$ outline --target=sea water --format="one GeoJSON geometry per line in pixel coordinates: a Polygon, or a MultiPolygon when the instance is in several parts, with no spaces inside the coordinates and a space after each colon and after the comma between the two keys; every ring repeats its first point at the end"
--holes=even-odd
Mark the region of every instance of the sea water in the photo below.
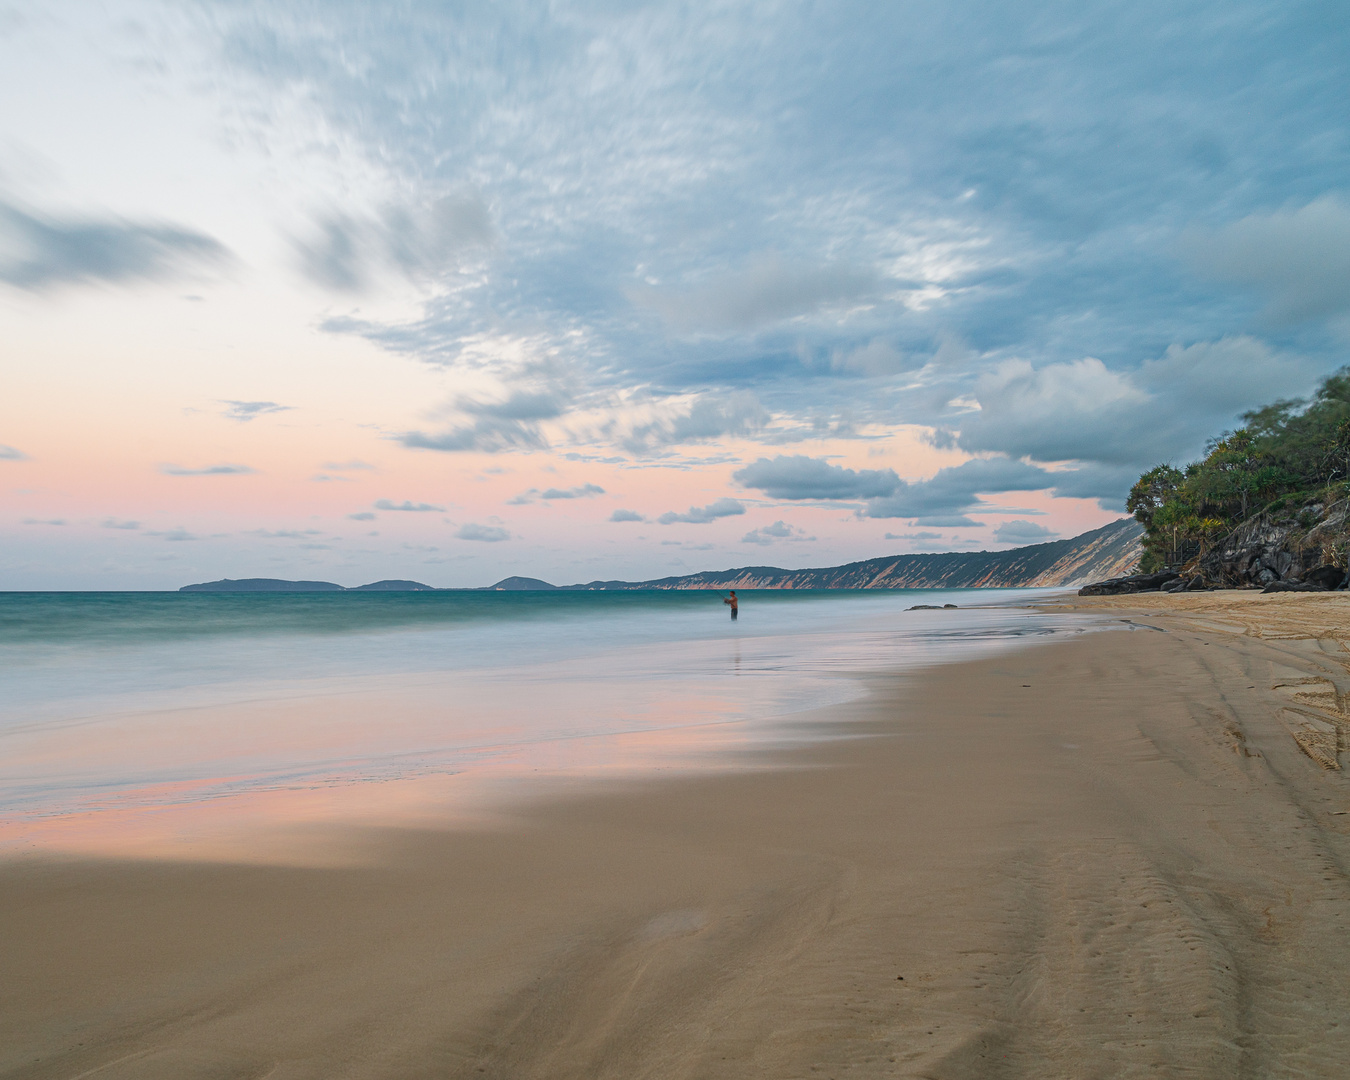
{"type": "Polygon", "coordinates": [[[823,733],[794,722],[805,713],[863,695],[866,675],[974,657],[1052,634],[1083,632],[1091,620],[1018,607],[1044,590],[742,591],[739,621],[732,622],[717,592],[447,592],[278,594],[0,593],[0,851],[76,836],[101,837],[189,820],[198,823],[247,808],[254,822],[271,816],[383,820],[416,804],[422,816],[447,812],[447,791],[468,792],[473,778],[509,779],[519,794],[536,778],[740,766],[755,751],[823,733]],[[912,611],[915,604],[957,604],[956,610],[912,611]]]}

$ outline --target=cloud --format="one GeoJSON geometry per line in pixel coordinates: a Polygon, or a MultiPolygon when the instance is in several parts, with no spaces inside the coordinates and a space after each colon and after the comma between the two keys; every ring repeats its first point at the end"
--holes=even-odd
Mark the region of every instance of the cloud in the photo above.
{"type": "Polygon", "coordinates": [[[501,401],[485,401],[463,397],[456,402],[458,410],[469,414],[510,421],[532,421],[555,418],[563,414],[568,404],[568,397],[560,390],[556,388],[542,391],[514,391],[501,401]]]}
{"type": "Polygon", "coordinates": [[[771,498],[795,500],[808,499],[862,499],[882,497],[892,494],[902,482],[893,470],[855,470],[829,464],[826,460],[797,455],[791,456],[781,455],[772,459],[763,458],[733,473],[733,479],[742,486],[763,491],[771,498]]]}
{"type": "MultiPolygon", "coordinates": [[[[980,524],[965,516],[968,511],[993,511],[978,498],[978,494],[1010,491],[1051,489],[1059,496],[1122,500],[1136,476],[1128,470],[1094,467],[1051,472],[1038,466],[1003,458],[976,459],[941,470],[929,480],[906,484],[893,470],[855,470],[837,466],[818,458],[781,455],[772,459],[763,458],[733,473],[733,479],[744,486],[760,490],[772,498],[795,500],[866,500],[863,516],[875,518],[909,517],[937,527],[967,527],[980,524]]],[[[886,536],[890,539],[925,539],[917,535],[886,536]]]]}
{"type": "Polygon", "coordinates": [[[454,409],[468,419],[440,433],[432,434],[416,431],[404,434],[400,440],[405,447],[450,452],[478,451],[491,453],[525,449],[547,449],[548,443],[539,426],[540,421],[555,419],[565,414],[571,402],[570,394],[559,386],[547,386],[542,389],[515,389],[500,399],[483,399],[464,396],[455,400],[454,409]]]}
{"type": "Polygon", "coordinates": [[[453,428],[443,433],[430,435],[420,432],[408,432],[400,438],[401,444],[407,448],[436,450],[446,452],[479,451],[489,453],[520,449],[544,449],[548,445],[536,425],[513,420],[484,417],[473,423],[453,428]]]}
{"type": "Polygon", "coordinates": [[[103,528],[122,530],[138,530],[141,526],[138,521],[126,520],[120,520],[113,518],[108,518],[100,523],[103,528]]]}
{"type": "Polygon", "coordinates": [[[261,415],[285,411],[290,411],[292,407],[281,405],[268,401],[241,401],[227,400],[222,402],[227,408],[224,415],[228,418],[241,422],[247,422],[261,415]]]}
{"type": "Polygon", "coordinates": [[[347,516],[350,520],[361,521],[369,521],[377,519],[373,512],[365,511],[348,514],[347,516]]]}
{"type": "Polygon", "coordinates": [[[863,514],[870,518],[912,518],[919,524],[942,527],[970,526],[976,523],[965,517],[966,512],[980,508],[979,494],[1043,489],[1054,484],[1054,474],[1037,466],[1005,458],[971,459],[959,466],[941,469],[930,479],[913,483],[899,482],[894,494],[869,500],[863,514]]]}
{"type": "Polygon", "coordinates": [[[646,520],[643,515],[631,510],[625,509],[615,509],[608,520],[614,522],[642,522],[646,520]]]}
{"type": "MultiPolygon", "coordinates": [[[[1212,341],[1243,328],[1229,288],[1198,280],[1175,256],[1183,233],[1216,213],[1301,234],[1294,252],[1311,265],[1339,266],[1312,226],[1340,227],[1335,213],[1309,214],[1308,199],[1345,188],[1340,83],[1345,34],[1307,5],[1233,5],[1220,20],[1206,7],[1081,5],[1064,11],[1053,34],[1034,7],[991,21],[980,5],[869,5],[865,18],[845,19],[830,5],[702,5],[537,5],[528,19],[493,5],[400,4],[375,24],[352,5],[329,7],[322,17],[244,0],[212,11],[222,73],[264,136],[284,145],[295,125],[278,103],[305,109],[306,133],[345,189],[399,192],[384,210],[328,212],[302,241],[312,278],[346,289],[390,273],[434,282],[411,297],[419,312],[347,326],[392,350],[444,362],[475,336],[527,325],[575,365],[587,389],[674,394],[752,390],[780,418],[853,405],[863,421],[936,423],[932,397],[962,398],[982,371],[1017,356],[1039,367],[1097,356],[1110,371],[1132,371],[1168,342],[1212,341]],[[914,388],[868,384],[927,357],[934,369],[914,388]],[[428,209],[449,191],[461,204],[442,227],[428,209]],[[954,359],[941,340],[960,326],[970,354],[954,359]],[[494,218],[507,234],[484,260],[494,218]],[[672,340],[669,329],[721,339],[672,340]]],[[[527,441],[468,426],[408,436],[436,449],[526,447],[527,441]]],[[[1276,250],[1275,241],[1219,228],[1210,264],[1276,250]]],[[[1310,282],[1262,284],[1273,296],[1341,303],[1316,292],[1325,272],[1310,282]]],[[[1321,372],[1334,367],[1334,341],[1307,342],[1321,372]]]]}
{"type": "Polygon", "coordinates": [[[996,542],[1022,545],[1040,543],[1056,538],[1058,534],[1041,525],[1023,520],[1012,520],[1000,524],[994,531],[994,538],[996,542]]]}
{"type": "Polygon", "coordinates": [[[1240,336],[1186,346],[1171,345],[1164,354],[1130,370],[1112,370],[1095,357],[1035,367],[1026,360],[1008,360],[977,378],[974,389],[979,410],[960,419],[960,430],[953,441],[969,453],[994,451],[1044,462],[1077,460],[1138,469],[1158,460],[1173,460],[1198,453],[1206,438],[1234,422],[1241,412],[1278,397],[1294,397],[1311,387],[1316,371],[1304,358],[1278,353],[1252,337],[1240,336]]]}
{"type": "Polygon", "coordinates": [[[917,532],[902,534],[894,534],[887,531],[884,535],[884,539],[895,540],[903,540],[928,541],[939,540],[943,538],[943,534],[927,531],[919,531],[917,532]]]}
{"type": "MultiPolygon", "coordinates": [[[[1102,508],[1122,512],[1130,489],[1142,471],[1136,466],[1113,466],[1086,464],[1072,470],[1062,470],[1051,474],[1054,482],[1053,493],[1057,498],[1073,498],[1096,499],[1102,508]]],[[[1014,512],[1028,514],[1034,512],[1024,508],[1014,512]]],[[[1033,511],[1043,515],[1044,511],[1033,511]]],[[[1004,508],[994,508],[996,512],[1004,508]]]]}
{"type": "Polygon", "coordinates": [[[511,539],[511,535],[505,528],[467,523],[458,529],[455,535],[460,539],[471,541],[498,542],[511,539]]]}
{"type": "Polygon", "coordinates": [[[622,442],[631,453],[642,454],[663,446],[707,441],[731,435],[746,435],[758,431],[770,418],[754,393],[746,390],[721,395],[709,394],[699,397],[686,408],[663,417],[636,425],[622,442]]]}
{"type": "Polygon", "coordinates": [[[496,237],[487,205],[476,192],[440,198],[420,206],[390,206],[370,217],[335,212],[318,217],[309,235],[292,240],[302,273],[311,281],[334,292],[362,292],[383,275],[392,274],[414,282],[435,279],[458,268],[464,256],[491,246],[496,237]]]}
{"type": "Polygon", "coordinates": [[[313,536],[320,535],[320,531],[312,529],[308,530],[272,530],[260,529],[254,531],[254,535],[264,538],[273,539],[287,539],[306,540],[313,536]]]}
{"type": "MultiPolygon", "coordinates": [[[[1281,317],[1344,310],[1343,28],[1318,8],[1248,4],[1026,7],[994,21],[980,5],[871,4],[860,19],[840,16],[838,5],[535,4],[528,19],[500,5],[395,4],[376,21],[355,4],[304,10],[247,0],[211,8],[219,80],[278,162],[298,129],[331,170],[331,190],[391,192],[389,206],[321,213],[312,232],[299,231],[308,273],[329,288],[360,289],[394,276],[418,282],[394,314],[345,315],[324,324],[456,371],[498,374],[472,344],[524,329],[575,376],[595,438],[645,454],[684,440],[810,431],[811,417],[851,415],[860,433],[904,424],[939,427],[971,453],[1139,469],[1203,446],[1204,438],[1269,397],[1294,396],[1339,363],[1341,343],[1313,327],[1272,347],[1274,393],[1222,404],[1234,385],[1256,394],[1257,365],[1209,383],[1171,384],[1143,370],[1173,341],[1182,349],[1248,330],[1248,308],[1231,283],[1261,290],[1281,317]],[[747,394],[761,405],[758,422],[705,426],[668,419],[630,425],[632,403],[747,394]],[[438,197],[457,192],[466,216],[443,227],[427,215],[438,197]],[[1031,369],[997,396],[1007,362],[1031,369]]],[[[570,438],[543,420],[473,412],[407,433],[403,445],[445,451],[538,450],[570,438]]]]}
{"type": "Polygon", "coordinates": [[[671,328],[681,333],[740,333],[785,320],[812,315],[825,308],[855,302],[874,294],[881,284],[875,269],[841,263],[814,265],[792,263],[775,256],[755,258],[737,273],[718,273],[703,283],[687,288],[645,286],[629,291],[630,299],[639,306],[658,312],[671,328]]]}
{"type": "Polygon", "coordinates": [[[801,540],[814,540],[816,537],[807,537],[802,529],[787,524],[781,519],[769,525],[760,527],[750,531],[743,536],[741,542],[767,546],[780,539],[801,540]]]}
{"type": "Polygon", "coordinates": [[[550,488],[545,490],[540,494],[540,498],[546,500],[587,498],[605,493],[603,488],[590,483],[567,489],[550,488]]]}
{"type": "Polygon", "coordinates": [[[187,532],[182,526],[174,529],[166,531],[154,531],[148,532],[142,535],[155,537],[171,542],[182,542],[195,541],[201,538],[187,532]]]}
{"type": "Polygon", "coordinates": [[[881,339],[875,339],[864,345],[851,348],[837,348],[831,353],[830,363],[832,370],[847,372],[868,377],[883,377],[923,367],[923,361],[907,355],[888,342],[881,339]]]}
{"type": "Polygon", "coordinates": [[[1282,322],[1295,322],[1350,312],[1350,207],[1334,196],[1324,196],[1298,209],[1251,215],[1224,227],[1209,231],[1193,231],[1182,239],[1181,250],[1196,268],[1216,279],[1252,288],[1268,297],[1271,317],[1282,322]]]}
{"type": "Polygon", "coordinates": [[[661,524],[683,523],[704,524],[709,523],[719,518],[745,514],[745,508],[740,501],[730,498],[721,498],[703,507],[690,507],[688,513],[666,512],[656,520],[661,524]]]}
{"type": "Polygon", "coordinates": [[[63,285],[94,282],[123,284],[143,280],[159,280],[180,275],[196,267],[217,267],[229,261],[229,251],[216,240],[200,232],[161,223],[132,222],[117,218],[59,218],[28,211],[0,200],[0,283],[36,292],[63,285]]]}
{"type": "Polygon", "coordinates": [[[191,468],[170,464],[160,465],[160,473],[171,476],[203,476],[226,475],[242,475],[253,474],[256,470],[248,466],[235,464],[221,464],[196,468],[191,468]]]}
{"type": "Polygon", "coordinates": [[[387,511],[416,512],[444,512],[445,507],[426,503],[416,503],[406,500],[397,504],[388,499],[379,499],[373,504],[375,509],[387,511]]]}
{"type": "Polygon", "coordinates": [[[18,449],[8,445],[0,444],[0,460],[20,461],[24,461],[29,459],[27,455],[18,449]]]}
{"type": "Polygon", "coordinates": [[[65,526],[68,523],[63,519],[42,519],[26,518],[22,520],[22,524],[27,525],[65,526]]]}
{"type": "Polygon", "coordinates": [[[523,505],[533,502],[536,498],[543,501],[564,500],[583,498],[588,498],[604,494],[604,489],[590,482],[580,486],[565,489],[555,488],[546,489],[541,492],[537,489],[531,489],[507,500],[509,505],[523,505]]]}

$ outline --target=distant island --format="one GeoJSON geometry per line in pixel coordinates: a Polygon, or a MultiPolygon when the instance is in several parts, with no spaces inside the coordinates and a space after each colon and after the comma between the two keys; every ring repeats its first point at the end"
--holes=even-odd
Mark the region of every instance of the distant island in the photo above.
{"type": "Polygon", "coordinates": [[[278,592],[300,592],[381,591],[385,592],[436,591],[435,587],[409,580],[389,579],[349,588],[335,583],[322,581],[296,581],[268,578],[250,578],[246,579],[223,579],[216,581],[183,586],[178,591],[182,592],[239,593],[278,592]]]}
{"type": "MultiPolygon", "coordinates": [[[[613,580],[557,586],[536,577],[510,576],[480,591],[601,591],[717,589],[874,589],[1001,587],[1073,587],[1134,572],[1140,562],[1142,525],[1127,517],[1077,537],[998,552],[915,554],[883,557],[834,567],[794,570],[765,566],[745,567],[635,582],[613,580]]],[[[434,591],[432,587],[415,581],[385,580],[351,588],[328,582],[255,578],[233,579],[183,586],[179,592],[242,592],[434,591]]]]}

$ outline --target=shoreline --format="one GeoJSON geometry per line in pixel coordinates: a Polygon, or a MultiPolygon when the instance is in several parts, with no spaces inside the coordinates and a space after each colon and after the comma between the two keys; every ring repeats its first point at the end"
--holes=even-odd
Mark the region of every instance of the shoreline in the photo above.
{"type": "Polygon", "coordinates": [[[462,831],[370,830],[361,838],[373,864],[318,868],[32,858],[0,865],[0,953],[11,976],[0,996],[0,1077],[32,1077],[473,1077],[792,1076],[978,1076],[1339,1075],[1350,1046],[1350,967],[1343,920],[1350,892],[1350,784],[1310,754],[1295,732],[1332,729],[1349,682],[1350,597],[1199,594],[1182,597],[1047,598],[1040,609],[1100,611],[1167,630],[1081,634],[985,658],[875,679],[871,698],[830,709],[833,739],[771,754],[771,769],[602,784],[514,810],[489,827],[462,831]]]}
{"type": "Polygon", "coordinates": [[[914,596],[851,597],[821,605],[786,603],[760,626],[747,618],[742,635],[688,616],[673,626],[623,622],[639,640],[625,639],[608,622],[577,625],[576,648],[557,622],[543,619],[523,641],[517,626],[509,650],[487,648],[446,665],[443,652],[464,642],[436,633],[368,634],[343,646],[344,671],[332,674],[332,642],[301,637],[275,648],[271,669],[221,683],[220,670],[249,670],[258,652],[248,640],[217,649],[136,646],[125,655],[89,648],[86,666],[65,665],[79,694],[45,700],[54,673],[37,663],[40,678],[14,681],[3,714],[6,755],[0,774],[0,858],[44,851],[112,857],[317,864],[351,862],[341,843],[342,826],[432,828],[497,814],[514,802],[539,802],[555,787],[584,788],[588,778],[633,778],[761,769],[775,748],[829,735],[829,706],[867,695],[871,677],[1021,646],[1041,634],[1075,632],[1099,616],[1036,615],[1025,593],[961,611],[899,613],[914,596]],[[358,651],[365,669],[351,670],[344,657],[358,651]],[[823,707],[816,729],[801,718],[823,707]],[[29,700],[47,714],[24,716],[29,700]]]}

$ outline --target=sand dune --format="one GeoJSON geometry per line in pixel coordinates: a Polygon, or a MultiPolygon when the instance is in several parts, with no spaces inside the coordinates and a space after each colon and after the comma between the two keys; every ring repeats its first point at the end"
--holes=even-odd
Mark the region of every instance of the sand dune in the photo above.
{"type": "Polygon", "coordinates": [[[1087,603],[1135,626],[877,684],[870,701],[811,720],[849,738],[781,755],[779,769],[592,790],[525,811],[495,830],[378,832],[349,838],[362,859],[338,869],[21,859],[0,871],[0,1076],[40,1078],[377,1078],[900,1077],[958,1078],[1344,1076],[1349,1053],[1350,787],[1340,772],[1350,598],[1218,596],[1087,603]],[[1305,723],[1333,737],[1320,762],[1296,736],[1305,723]]]}

